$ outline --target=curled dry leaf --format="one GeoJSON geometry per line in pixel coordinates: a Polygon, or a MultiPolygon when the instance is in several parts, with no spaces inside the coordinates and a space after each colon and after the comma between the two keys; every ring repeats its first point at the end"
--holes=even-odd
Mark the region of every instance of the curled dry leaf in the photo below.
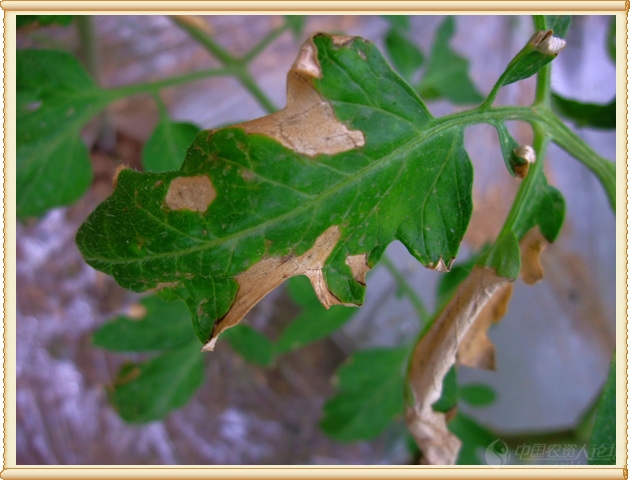
{"type": "Polygon", "coordinates": [[[511,297],[513,288],[513,283],[507,283],[498,289],[488,302],[470,327],[459,346],[457,356],[457,360],[458,364],[469,367],[486,369],[491,370],[495,370],[495,349],[493,344],[488,337],[487,332],[489,328],[492,324],[496,323],[506,314],[511,297]]]}
{"type": "Polygon", "coordinates": [[[423,463],[438,465],[448,465],[456,462],[461,443],[457,437],[448,431],[446,414],[433,411],[432,405],[441,397],[443,380],[450,367],[454,364],[461,340],[465,338],[476,319],[488,303],[510,280],[497,275],[494,270],[484,267],[475,267],[459,287],[456,293],[438,316],[430,329],[415,346],[408,374],[409,383],[414,396],[413,404],[406,409],[406,422],[410,431],[416,440],[423,456],[423,463]]]}
{"type": "Polygon", "coordinates": [[[523,237],[520,242],[521,260],[521,269],[520,274],[523,281],[529,285],[533,285],[542,279],[544,274],[540,259],[541,252],[545,249],[549,242],[543,236],[538,226],[536,226],[528,231],[523,237]]]}

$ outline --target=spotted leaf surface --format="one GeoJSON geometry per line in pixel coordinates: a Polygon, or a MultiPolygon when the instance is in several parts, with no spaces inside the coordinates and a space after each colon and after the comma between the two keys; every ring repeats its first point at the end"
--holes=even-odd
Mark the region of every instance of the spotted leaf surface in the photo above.
{"type": "Polygon", "coordinates": [[[463,127],[449,125],[432,118],[421,99],[389,66],[375,46],[361,38],[318,35],[305,42],[287,77],[287,107],[272,115],[220,130],[200,132],[192,143],[180,170],[162,173],[140,173],[127,169],[118,174],[114,194],[95,210],[78,232],[77,242],[88,264],[113,276],[122,286],[137,291],[156,289],[163,298],[183,298],[191,310],[195,333],[210,351],[221,332],[238,323],[259,300],[289,277],[307,275],[321,303],[327,307],[335,304],[360,305],[365,297],[365,273],[378,262],[387,245],[399,239],[420,262],[430,268],[445,269],[452,263],[471,215],[472,168],[463,144],[463,127]]]}

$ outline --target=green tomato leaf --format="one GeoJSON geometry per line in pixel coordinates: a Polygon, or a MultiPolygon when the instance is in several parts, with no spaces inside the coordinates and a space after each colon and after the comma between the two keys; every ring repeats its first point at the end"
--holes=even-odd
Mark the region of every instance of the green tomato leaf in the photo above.
{"type": "Polygon", "coordinates": [[[409,31],[410,25],[410,20],[408,15],[381,15],[382,18],[388,21],[393,28],[394,29],[401,33],[405,33],[409,31]]]}
{"type": "Polygon", "coordinates": [[[407,81],[411,81],[413,74],[417,71],[424,61],[424,56],[421,50],[410,40],[402,33],[399,30],[391,28],[385,36],[385,45],[388,55],[392,61],[393,65],[396,69],[407,81]]]}
{"type": "Polygon", "coordinates": [[[589,465],[614,465],[616,462],[616,453],[615,449],[616,443],[616,357],[613,357],[610,367],[609,375],[604,388],[596,415],[590,442],[590,450],[589,465]]]}
{"type": "Polygon", "coordinates": [[[456,367],[453,365],[445,376],[443,380],[442,393],[438,401],[435,402],[432,406],[433,410],[444,413],[448,412],[457,406],[458,398],[457,376],[456,367]]]}
{"type": "Polygon", "coordinates": [[[549,242],[554,242],[559,233],[564,220],[566,209],[566,205],[562,194],[555,188],[549,185],[545,175],[541,169],[536,169],[531,179],[528,192],[529,196],[529,200],[519,212],[512,230],[519,241],[532,228],[537,225],[541,227],[541,232],[549,242]]]}
{"type": "Polygon", "coordinates": [[[225,332],[223,338],[227,340],[232,348],[242,356],[246,361],[263,366],[267,366],[271,364],[273,360],[273,345],[269,339],[262,333],[255,329],[247,325],[239,324],[225,332]]]}
{"type": "Polygon", "coordinates": [[[463,262],[454,265],[450,271],[441,276],[437,285],[437,301],[436,303],[439,307],[449,300],[455,293],[458,287],[471,272],[477,260],[477,256],[474,255],[463,262]]]}
{"type": "Polygon", "coordinates": [[[558,54],[564,47],[566,43],[559,37],[553,35],[553,30],[536,32],[522,50],[515,56],[499,79],[495,88],[505,86],[518,81],[528,78],[537,73],[546,65],[556,58],[558,54]]]}
{"type": "Polygon", "coordinates": [[[22,145],[18,147],[16,177],[16,198],[17,218],[23,218],[42,215],[51,208],[71,204],[78,200],[88,189],[92,181],[93,175],[87,149],[75,132],[66,132],[65,136],[61,134],[43,147],[22,145]]]}
{"type": "Polygon", "coordinates": [[[574,100],[565,98],[557,94],[553,93],[551,97],[551,105],[554,111],[565,118],[572,120],[579,127],[587,127],[603,129],[616,129],[616,99],[611,100],[608,104],[603,105],[590,103],[584,103],[574,100]]]}
{"type": "Polygon", "coordinates": [[[417,88],[422,98],[426,100],[435,99],[443,97],[456,104],[472,104],[481,102],[484,98],[478,91],[468,75],[468,61],[452,50],[449,44],[455,30],[454,17],[448,16],[440,26],[436,35],[428,63],[422,79],[417,88]]]}
{"type": "Polygon", "coordinates": [[[326,402],[323,408],[324,414],[321,424],[323,431],[334,439],[342,441],[353,441],[373,438],[380,434],[394,418],[403,412],[404,372],[409,353],[409,348],[399,348],[395,349],[373,349],[356,352],[338,372],[338,393],[326,402]]]}
{"type": "Polygon", "coordinates": [[[100,327],[93,335],[93,341],[96,346],[114,351],[150,351],[176,348],[195,340],[194,335],[190,328],[190,314],[186,306],[180,302],[165,301],[155,296],[150,296],[141,300],[140,305],[147,311],[142,319],[133,319],[126,316],[120,316],[100,327]]]}
{"type": "Polygon", "coordinates": [[[545,18],[547,28],[553,30],[555,36],[561,38],[566,38],[566,35],[571,24],[572,19],[570,15],[546,15],[545,18]]]}
{"type": "Polygon", "coordinates": [[[194,124],[182,122],[175,122],[171,120],[166,116],[162,116],[153,133],[145,145],[142,154],[142,161],[145,171],[160,172],[175,170],[181,167],[187,149],[193,141],[200,129],[194,124]]]}
{"type": "Polygon", "coordinates": [[[454,418],[448,423],[448,429],[459,438],[462,443],[456,462],[457,465],[505,465],[509,459],[509,451],[507,445],[494,434],[470,417],[460,412],[458,412],[454,418]]]}
{"type": "Polygon", "coordinates": [[[482,406],[492,404],[496,399],[496,393],[492,388],[484,384],[474,384],[469,384],[459,386],[459,397],[465,402],[475,406],[482,406]]]}
{"type": "Polygon", "coordinates": [[[555,188],[547,184],[542,190],[540,202],[538,210],[536,214],[536,223],[539,225],[541,232],[548,242],[554,242],[559,234],[563,223],[566,211],[566,206],[564,198],[560,192],[555,188]]]}
{"type": "Polygon", "coordinates": [[[176,350],[172,350],[143,363],[125,365],[121,370],[109,394],[109,400],[124,420],[131,423],[144,423],[161,419],[173,410],[185,405],[203,382],[203,358],[196,341],[176,350]]]}
{"type": "Polygon", "coordinates": [[[72,203],[82,196],[91,183],[92,173],[88,152],[79,135],[86,122],[104,108],[113,98],[111,94],[98,88],[74,57],[64,52],[40,50],[18,50],[16,62],[17,97],[17,166],[16,177],[17,197],[17,217],[39,216],[51,208],[72,203]]]}
{"type": "Polygon", "coordinates": [[[283,354],[319,340],[329,335],[340,327],[350,319],[356,310],[342,306],[333,306],[327,309],[320,304],[307,278],[303,276],[291,278],[289,284],[289,293],[296,303],[304,307],[303,311],[283,330],[275,345],[275,354],[283,354]]]}
{"type": "Polygon", "coordinates": [[[517,278],[521,267],[520,250],[518,241],[515,235],[511,232],[505,232],[496,240],[488,250],[481,254],[477,262],[477,266],[484,266],[494,269],[497,275],[501,277],[513,280],[517,278]]]}
{"type": "Polygon", "coordinates": [[[463,145],[463,126],[449,128],[434,122],[419,97],[389,66],[374,45],[359,38],[318,35],[307,41],[288,76],[288,106],[276,114],[229,128],[203,132],[196,137],[179,172],[140,173],[127,169],[120,172],[114,194],[95,210],[79,230],[76,241],[88,264],[113,276],[121,286],[137,291],[158,288],[164,296],[183,298],[189,306],[197,335],[210,351],[220,333],[238,322],[261,298],[291,276],[308,275],[323,306],[338,304],[359,305],[364,301],[366,271],[376,264],[388,244],[399,239],[420,262],[433,269],[449,266],[457,251],[471,214],[472,167],[463,145]]]}
{"type": "Polygon", "coordinates": [[[275,346],[275,350],[277,354],[283,354],[302,347],[306,345],[326,337],[338,329],[348,321],[356,311],[352,309],[344,306],[335,305],[326,310],[322,305],[317,305],[311,309],[304,311],[289,324],[283,331],[275,346]]]}
{"type": "Polygon", "coordinates": [[[307,277],[303,276],[296,276],[289,279],[288,280],[286,285],[288,294],[292,301],[298,305],[307,309],[312,307],[321,305],[307,277]]]}

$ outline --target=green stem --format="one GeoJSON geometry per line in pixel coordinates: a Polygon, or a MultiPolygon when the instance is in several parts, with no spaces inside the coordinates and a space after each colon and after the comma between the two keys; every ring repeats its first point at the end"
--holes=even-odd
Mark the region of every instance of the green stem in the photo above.
{"type": "MultiPolygon", "coordinates": [[[[547,106],[550,104],[551,86],[551,68],[550,64],[547,64],[538,72],[537,77],[534,105],[543,105],[547,106]]],[[[547,30],[547,23],[544,15],[533,15],[534,28],[538,31],[547,30]]]]}
{"type": "Polygon", "coordinates": [[[545,16],[543,15],[533,15],[532,18],[534,25],[534,29],[537,31],[543,30],[547,30],[548,29],[545,16]]]}
{"type": "Polygon", "coordinates": [[[497,95],[503,84],[504,79],[506,75],[507,69],[506,70],[497,81],[488,95],[484,101],[477,109],[482,112],[484,112],[491,108],[497,95]]]}
{"type": "MultiPolygon", "coordinates": [[[[80,48],[82,59],[87,71],[93,79],[96,85],[101,85],[101,57],[98,38],[94,26],[94,18],[90,15],[79,15],[75,18],[81,43],[80,48]]],[[[112,114],[106,109],[98,114],[95,124],[97,126],[96,143],[101,148],[107,151],[114,151],[116,143],[116,130],[112,116],[112,114]]]]}
{"type": "Polygon", "coordinates": [[[260,42],[264,45],[258,45],[243,58],[237,58],[214,41],[206,32],[192,24],[182,20],[176,16],[171,18],[178,26],[184,30],[230,70],[232,76],[236,77],[247,91],[251,94],[267,113],[271,113],[277,110],[274,104],[258,85],[252,77],[247,68],[248,62],[264,49],[267,44],[277,37],[286,27],[282,27],[273,31],[260,42]],[[256,50],[260,47],[260,51],[256,50]]]}
{"type": "Polygon", "coordinates": [[[545,105],[536,105],[538,106],[495,107],[484,111],[479,107],[475,109],[456,113],[432,120],[428,129],[423,133],[428,136],[437,135],[441,130],[445,130],[455,127],[466,127],[475,124],[514,120],[528,122],[532,127],[539,126],[552,141],[592,171],[596,175],[603,187],[613,210],[616,208],[616,186],[615,163],[600,156],[569,128],[545,105]]]}
{"type": "Polygon", "coordinates": [[[176,16],[170,16],[171,20],[182,29],[188,33],[191,37],[203,46],[214,56],[224,64],[227,66],[239,63],[231,54],[217,43],[204,31],[188,22],[184,21],[180,18],[176,16]]]}
{"type": "Polygon", "coordinates": [[[550,89],[551,77],[551,71],[550,64],[543,67],[538,73],[535,95],[534,106],[542,105],[546,106],[550,106],[551,87],[550,89]]]}
{"type": "Polygon", "coordinates": [[[516,54],[516,55],[510,62],[493,87],[491,91],[483,102],[476,110],[483,112],[491,108],[500,89],[505,86],[506,78],[512,75],[513,66],[519,63],[523,57],[527,56],[531,51],[531,45],[527,45],[516,54]]]}
{"type": "Polygon", "coordinates": [[[281,26],[275,29],[270,32],[255,46],[246,54],[240,59],[244,62],[248,64],[255,58],[270,44],[277,38],[285,31],[289,28],[289,25],[286,23],[281,26]]]}
{"type": "Polygon", "coordinates": [[[93,17],[89,15],[77,15],[76,20],[81,43],[80,48],[84,64],[87,70],[95,81],[97,85],[100,85],[100,59],[97,34],[95,34],[93,21],[93,17]]]}
{"type": "Polygon", "coordinates": [[[616,164],[613,162],[600,156],[594,151],[580,138],[559,119],[555,116],[550,114],[546,125],[550,130],[553,137],[553,141],[564,150],[583,164],[594,173],[604,188],[610,205],[613,211],[616,211],[616,164]]]}
{"type": "Polygon", "coordinates": [[[167,118],[169,117],[168,112],[168,110],[159,93],[160,92],[154,92],[153,96],[157,105],[159,113],[161,118],[167,118]]]}
{"type": "Polygon", "coordinates": [[[380,261],[389,271],[396,281],[400,289],[403,291],[410,301],[422,324],[426,323],[426,322],[429,317],[428,311],[426,309],[422,300],[406,279],[391,260],[384,254],[380,261]]]}
{"type": "Polygon", "coordinates": [[[115,88],[108,90],[113,99],[117,99],[140,94],[152,94],[158,92],[162,89],[186,83],[211,77],[222,76],[230,76],[234,74],[233,68],[223,68],[221,69],[211,69],[203,70],[152,82],[133,84],[115,88]]]}

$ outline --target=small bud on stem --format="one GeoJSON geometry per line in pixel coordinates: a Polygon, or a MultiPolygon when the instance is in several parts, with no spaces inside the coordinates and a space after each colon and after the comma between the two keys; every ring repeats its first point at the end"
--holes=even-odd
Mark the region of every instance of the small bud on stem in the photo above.
{"type": "Polygon", "coordinates": [[[517,177],[522,179],[526,177],[529,169],[529,164],[536,162],[536,155],[535,151],[532,146],[528,145],[521,145],[513,150],[512,162],[514,171],[517,177]]]}
{"type": "Polygon", "coordinates": [[[556,55],[565,48],[566,44],[565,40],[561,38],[553,36],[553,30],[549,30],[547,31],[538,31],[532,36],[529,42],[536,50],[546,55],[556,55]]]}

